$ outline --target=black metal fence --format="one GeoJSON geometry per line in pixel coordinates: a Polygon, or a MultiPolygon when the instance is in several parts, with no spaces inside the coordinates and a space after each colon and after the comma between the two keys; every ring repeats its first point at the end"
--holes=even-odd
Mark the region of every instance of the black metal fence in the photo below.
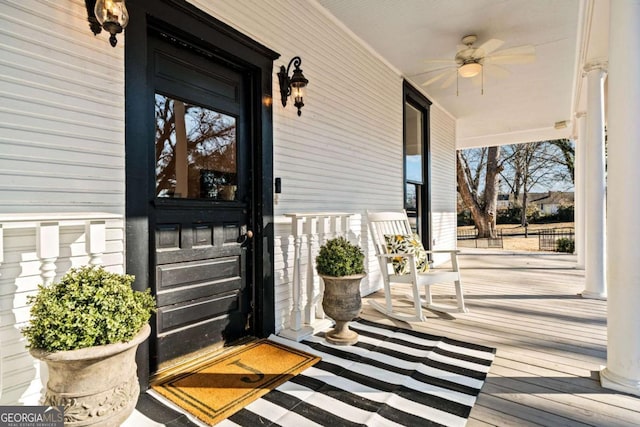
{"type": "Polygon", "coordinates": [[[503,238],[502,231],[498,230],[496,238],[478,238],[478,229],[458,229],[457,234],[458,245],[463,247],[488,248],[503,248],[503,238]]]}
{"type": "MultiPolygon", "coordinates": [[[[561,250],[558,241],[564,239],[565,239],[571,243],[575,242],[575,233],[573,228],[554,228],[552,229],[540,230],[538,234],[539,238],[539,250],[544,251],[557,251],[561,250]]],[[[573,248],[573,245],[569,246],[573,248]]]]}
{"type": "Polygon", "coordinates": [[[467,240],[476,239],[478,234],[478,230],[474,228],[475,229],[458,229],[457,232],[457,240],[467,240]]]}
{"type": "Polygon", "coordinates": [[[487,241],[488,247],[493,248],[503,248],[503,235],[502,230],[497,230],[497,233],[495,238],[488,238],[487,241]]]}

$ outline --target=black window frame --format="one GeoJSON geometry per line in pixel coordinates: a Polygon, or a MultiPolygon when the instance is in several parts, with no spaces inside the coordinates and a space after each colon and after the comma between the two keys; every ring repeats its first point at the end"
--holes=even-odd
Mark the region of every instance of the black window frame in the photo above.
{"type": "Polygon", "coordinates": [[[423,245],[427,249],[432,249],[431,238],[431,164],[430,139],[430,107],[433,103],[408,82],[404,80],[403,85],[403,204],[406,209],[407,190],[406,192],[407,184],[416,184],[420,191],[416,194],[417,202],[422,206],[417,206],[419,215],[418,222],[418,228],[423,245]],[[423,115],[422,127],[423,135],[423,144],[422,151],[423,155],[422,174],[422,183],[407,181],[406,161],[407,131],[407,104],[421,112],[423,115]]]}

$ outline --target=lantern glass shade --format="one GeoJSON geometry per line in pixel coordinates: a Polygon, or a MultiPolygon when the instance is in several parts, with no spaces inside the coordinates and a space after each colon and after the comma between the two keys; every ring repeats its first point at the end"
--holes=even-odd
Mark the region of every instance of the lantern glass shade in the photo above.
{"type": "Polygon", "coordinates": [[[94,12],[97,20],[104,28],[111,32],[108,28],[110,26],[115,26],[121,30],[116,32],[121,32],[124,27],[128,24],[129,18],[128,12],[126,8],[124,0],[97,0],[95,6],[94,12]]]}
{"type": "Polygon", "coordinates": [[[482,70],[482,64],[475,62],[471,62],[463,65],[458,69],[458,72],[461,77],[468,78],[474,77],[479,74],[482,70]]]}
{"type": "Polygon", "coordinates": [[[293,88],[301,88],[305,87],[308,83],[308,81],[304,76],[301,69],[297,67],[296,67],[290,80],[290,86],[293,88]]]}

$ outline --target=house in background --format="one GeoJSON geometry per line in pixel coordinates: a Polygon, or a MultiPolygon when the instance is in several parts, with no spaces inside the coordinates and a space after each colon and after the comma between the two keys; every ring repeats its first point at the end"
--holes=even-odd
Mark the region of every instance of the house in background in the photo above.
{"type": "Polygon", "coordinates": [[[511,195],[510,193],[508,194],[498,194],[497,198],[496,209],[499,210],[504,210],[508,209],[511,205],[511,195]]]}
{"type": "MultiPolygon", "coordinates": [[[[638,56],[626,55],[627,46],[638,46],[638,1],[628,0],[509,1],[391,2],[375,4],[334,0],[286,1],[128,0],[130,22],[113,49],[104,33],[94,37],[87,23],[88,0],[0,0],[0,98],[0,175],[0,329],[2,404],[36,403],[41,389],[39,366],[27,353],[19,330],[28,320],[27,296],[33,294],[38,283],[50,283],[74,266],[90,263],[136,275],[136,288],[151,288],[159,305],[151,337],[138,354],[141,385],[178,359],[248,336],[290,332],[294,336],[315,322],[314,294],[298,298],[294,286],[314,289],[311,260],[319,241],[340,232],[366,247],[369,274],[361,289],[365,295],[380,288],[381,282],[362,215],[365,210],[412,210],[425,245],[434,249],[456,246],[455,149],[568,137],[578,138],[583,147],[577,170],[591,172],[578,180],[578,211],[605,212],[596,163],[603,142],[602,87],[609,58],[609,185],[625,173],[625,183],[639,173],[625,161],[640,158],[632,142],[640,136],[634,117],[624,111],[638,111],[638,65],[638,56]],[[424,59],[453,57],[461,37],[472,33],[482,40],[505,39],[505,47],[535,44],[536,63],[519,65],[503,81],[482,75],[477,88],[453,67],[448,79],[458,85],[425,85],[424,59]],[[278,78],[281,67],[290,74],[298,64],[309,82],[299,111],[278,78]],[[557,120],[568,120],[573,126],[556,129],[557,120]]],[[[613,227],[608,230],[618,244],[609,255],[610,304],[610,362],[603,378],[607,386],[638,394],[640,316],[629,303],[640,298],[632,260],[614,255],[640,239],[613,227]]],[[[589,291],[597,295],[604,283],[603,239],[583,246],[589,291]]],[[[602,216],[590,215],[582,221],[590,236],[605,234],[602,216]]],[[[625,190],[622,204],[636,206],[640,201],[625,190]]]]}
{"type": "Polygon", "coordinates": [[[574,206],[574,192],[566,192],[550,191],[546,193],[530,193],[528,196],[529,204],[534,204],[538,210],[545,215],[552,215],[557,214],[560,207],[574,206]]]}
{"type": "MultiPolygon", "coordinates": [[[[528,206],[534,205],[537,210],[545,215],[552,215],[557,213],[560,206],[574,206],[574,192],[549,191],[544,193],[527,193],[528,206]]],[[[514,195],[510,193],[506,194],[498,194],[497,199],[497,210],[505,210],[515,206],[521,206],[523,197],[521,194],[516,200],[514,195]]]]}

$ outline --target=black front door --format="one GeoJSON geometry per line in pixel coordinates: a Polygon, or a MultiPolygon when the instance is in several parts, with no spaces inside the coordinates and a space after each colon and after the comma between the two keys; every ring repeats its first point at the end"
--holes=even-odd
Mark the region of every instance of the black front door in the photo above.
{"type": "Polygon", "coordinates": [[[158,35],[149,39],[149,63],[152,67],[155,108],[155,196],[151,203],[149,230],[153,232],[152,273],[158,306],[155,340],[151,342],[152,355],[156,360],[156,371],[176,360],[206,347],[219,346],[252,333],[251,321],[252,269],[251,245],[252,227],[251,123],[248,105],[248,78],[246,73],[199,50],[190,48],[158,35]]]}

